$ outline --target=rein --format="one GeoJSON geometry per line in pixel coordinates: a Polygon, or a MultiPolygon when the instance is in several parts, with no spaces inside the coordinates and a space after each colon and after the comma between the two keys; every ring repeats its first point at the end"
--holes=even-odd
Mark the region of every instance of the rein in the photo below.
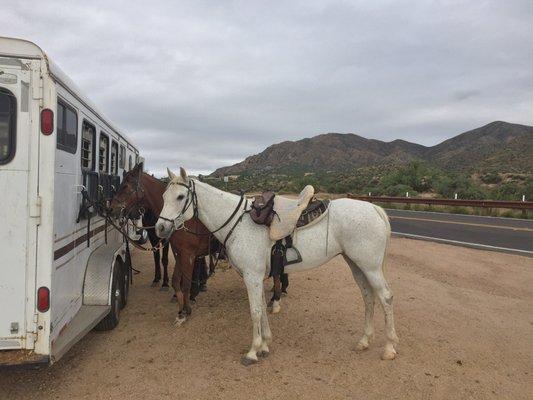
{"type": "MultiPolygon", "coordinates": [[[[108,223],[122,234],[124,238],[136,248],[142,251],[155,252],[160,250],[168,244],[168,240],[160,240],[157,245],[157,246],[149,248],[144,247],[141,245],[137,244],[134,240],[129,237],[127,233],[123,231],[122,226],[115,224],[111,218],[107,214],[105,217],[108,223]]],[[[145,229],[147,228],[142,227],[145,229]]]]}
{"type": "MultiPolygon", "coordinates": [[[[136,248],[142,251],[148,251],[155,252],[161,250],[167,243],[168,245],[168,240],[160,240],[156,247],[146,248],[138,244],[132,239],[128,235],[127,233],[123,231],[122,226],[118,226],[108,214],[106,208],[102,202],[96,202],[90,200],[86,190],[82,188],[82,194],[86,201],[89,206],[93,207],[97,210],[102,210],[105,221],[122,234],[122,235],[128,243],[130,243],[136,248]]],[[[136,190],[136,195],[137,201],[133,205],[129,207],[128,214],[132,210],[134,206],[138,205],[142,198],[139,198],[136,190]]],[[[155,227],[155,225],[152,227],[148,227],[142,226],[141,229],[149,229],[155,227]]],[[[139,190],[140,186],[139,180],[137,183],[137,190],[139,190]]],[[[145,213],[143,212],[141,216],[145,213]]]]}

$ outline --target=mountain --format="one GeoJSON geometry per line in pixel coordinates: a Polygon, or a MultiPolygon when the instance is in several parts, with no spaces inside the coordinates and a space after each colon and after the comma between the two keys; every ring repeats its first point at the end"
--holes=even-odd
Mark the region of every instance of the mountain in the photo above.
{"type": "Polygon", "coordinates": [[[247,157],[243,162],[217,169],[211,176],[235,175],[268,171],[280,173],[330,171],[338,172],[370,166],[396,166],[406,164],[415,159],[422,159],[447,171],[472,172],[477,170],[496,169],[500,172],[533,172],[533,127],[497,121],[479,128],[465,132],[434,146],[428,147],[398,139],[391,142],[369,139],[353,134],[328,133],[296,141],[287,141],[272,145],[259,154],[247,157]]]}

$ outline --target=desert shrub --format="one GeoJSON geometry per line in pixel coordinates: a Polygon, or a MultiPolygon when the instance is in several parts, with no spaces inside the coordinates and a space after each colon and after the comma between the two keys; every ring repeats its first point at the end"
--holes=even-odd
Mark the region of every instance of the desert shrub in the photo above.
{"type": "Polygon", "coordinates": [[[486,184],[497,184],[501,182],[503,180],[502,179],[497,173],[493,172],[489,172],[481,176],[481,180],[486,184]]]}
{"type": "Polygon", "coordinates": [[[501,185],[493,192],[492,197],[498,200],[521,200],[522,196],[524,192],[524,188],[515,183],[509,182],[501,185]]]}
{"type": "Polygon", "coordinates": [[[417,192],[411,187],[407,185],[403,184],[396,184],[385,189],[384,192],[389,196],[405,197],[406,193],[407,191],[411,197],[417,196],[417,192]]]}

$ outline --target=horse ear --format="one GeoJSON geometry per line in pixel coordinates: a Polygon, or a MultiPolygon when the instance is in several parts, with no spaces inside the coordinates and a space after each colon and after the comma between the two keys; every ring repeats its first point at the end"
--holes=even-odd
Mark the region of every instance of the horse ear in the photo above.
{"type": "Polygon", "coordinates": [[[169,179],[172,181],[176,179],[176,175],[167,167],[167,171],[169,179]]]}
{"type": "Polygon", "coordinates": [[[180,174],[184,181],[187,181],[188,177],[186,172],[184,168],[182,167],[180,167],[180,174]]]}

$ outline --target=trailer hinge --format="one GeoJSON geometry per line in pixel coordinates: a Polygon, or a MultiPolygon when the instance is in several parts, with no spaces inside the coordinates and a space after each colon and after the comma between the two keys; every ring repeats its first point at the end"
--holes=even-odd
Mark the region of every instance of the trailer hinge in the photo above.
{"type": "Polygon", "coordinates": [[[41,100],[43,97],[43,85],[41,71],[40,67],[41,66],[37,67],[34,66],[31,70],[31,72],[32,98],[36,100],[41,100]]]}
{"type": "MultiPolygon", "coordinates": [[[[33,328],[32,332],[33,334],[37,334],[37,330],[38,322],[39,315],[38,314],[34,314],[33,317],[33,328]]],[[[37,336],[35,336],[35,340],[37,340],[37,336]]]]}
{"type": "Polygon", "coordinates": [[[30,217],[36,219],[36,224],[40,226],[41,208],[42,198],[39,196],[37,196],[30,206],[30,217]]]}

